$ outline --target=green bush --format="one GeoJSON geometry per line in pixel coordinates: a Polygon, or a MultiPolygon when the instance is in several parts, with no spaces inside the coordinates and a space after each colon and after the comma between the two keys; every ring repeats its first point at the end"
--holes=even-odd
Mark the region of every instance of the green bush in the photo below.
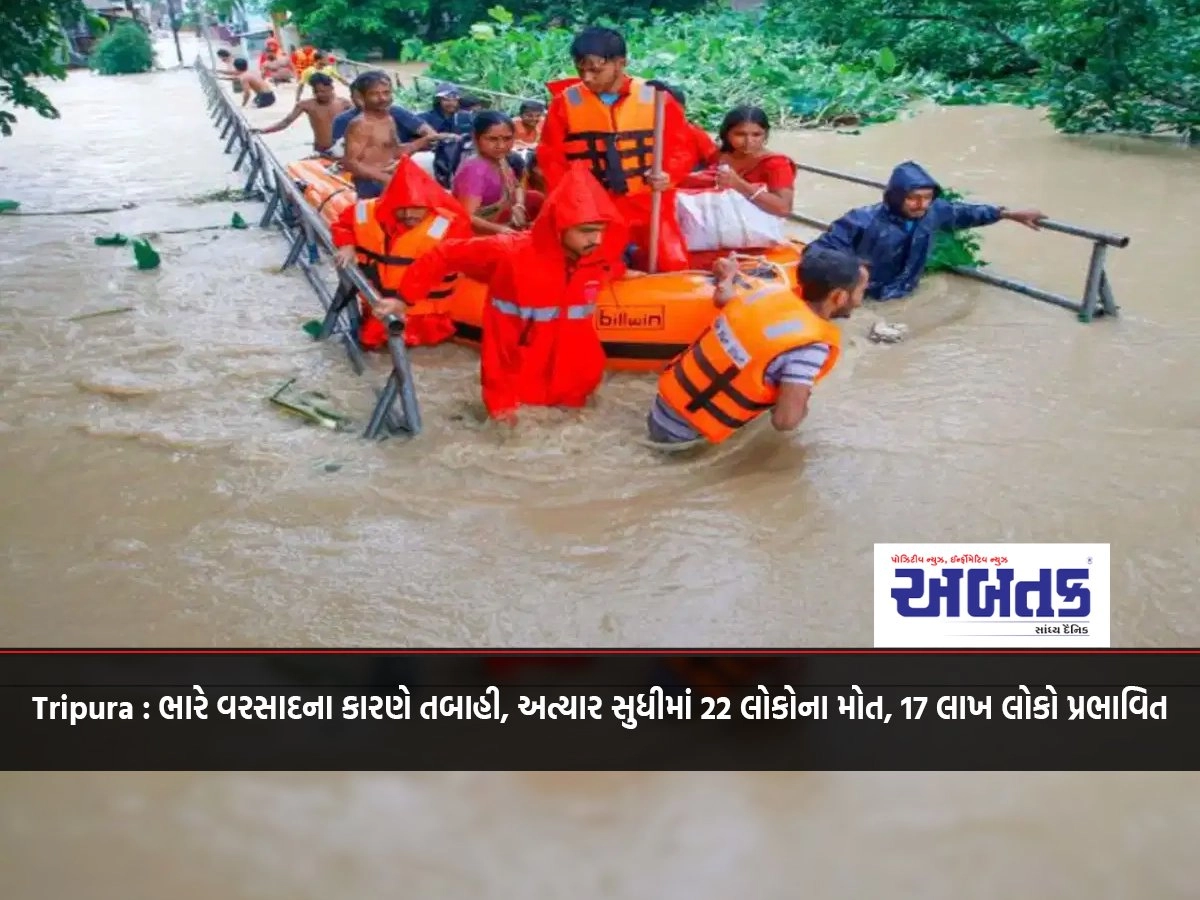
{"type": "Polygon", "coordinates": [[[129,74],[147,72],[153,68],[155,60],[154,48],[148,34],[136,23],[121,21],[110,32],[95,45],[90,56],[90,65],[98,72],[103,75],[129,74]]]}

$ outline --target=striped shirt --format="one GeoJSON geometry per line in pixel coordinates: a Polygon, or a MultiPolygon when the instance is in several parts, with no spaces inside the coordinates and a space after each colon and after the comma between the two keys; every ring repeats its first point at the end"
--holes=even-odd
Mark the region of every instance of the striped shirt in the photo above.
{"type": "MultiPolygon", "coordinates": [[[[816,375],[825,364],[831,351],[827,343],[816,343],[779,354],[767,366],[763,377],[768,383],[777,386],[784,384],[800,384],[812,386],[816,375]]],[[[702,436],[667,404],[660,393],[656,398],[647,419],[648,432],[651,440],[660,443],[681,443],[697,440],[702,436]]]]}

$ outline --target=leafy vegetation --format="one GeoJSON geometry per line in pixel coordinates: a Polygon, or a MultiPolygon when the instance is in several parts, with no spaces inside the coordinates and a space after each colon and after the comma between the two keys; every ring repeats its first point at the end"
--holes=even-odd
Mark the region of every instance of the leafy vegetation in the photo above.
{"type": "Polygon", "coordinates": [[[131,74],[149,71],[153,68],[155,56],[153,45],[149,36],[139,24],[129,21],[121,20],[93,47],[89,60],[92,67],[101,75],[131,74]]]}
{"type": "MultiPolygon", "coordinates": [[[[65,43],[61,23],[73,23],[84,17],[86,10],[78,0],[49,0],[49,2],[13,2],[0,4],[0,44],[5,50],[0,56],[0,103],[10,107],[32,109],[44,118],[58,118],[58,112],[45,94],[28,81],[32,77],[45,76],[60,80],[66,77],[66,67],[61,61],[65,43]]],[[[0,109],[0,134],[11,135],[16,116],[7,109],[0,109]]]]}
{"type": "MultiPolygon", "coordinates": [[[[742,102],[762,106],[781,128],[807,123],[851,124],[888,121],[918,97],[942,85],[940,77],[921,74],[901,74],[891,70],[896,62],[883,53],[845,55],[832,47],[818,44],[795,32],[760,28],[753,17],[722,8],[700,15],[678,14],[619,22],[595,18],[594,23],[621,28],[639,76],[662,78],[685,89],[689,119],[714,130],[730,107],[742,102]]],[[[521,96],[545,96],[544,83],[572,74],[571,62],[565,51],[571,40],[571,28],[554,26],[541,18],[516,22],[513,15],[501,6],[487,10],[491,22],[473,24],[469,36],[429,47],[423,56],[430,64],[429,75],[521,96]]]]}

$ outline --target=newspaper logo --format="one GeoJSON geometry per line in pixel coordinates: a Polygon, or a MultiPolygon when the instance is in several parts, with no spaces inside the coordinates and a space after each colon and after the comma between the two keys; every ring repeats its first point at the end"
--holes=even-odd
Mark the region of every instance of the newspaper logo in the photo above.
{"type": "Polygon", "coordinates": [[[1104,544],[874,544],[874,647],[969,648],[1106,648],[1110,646],[1110,545],[1104,544]]]}

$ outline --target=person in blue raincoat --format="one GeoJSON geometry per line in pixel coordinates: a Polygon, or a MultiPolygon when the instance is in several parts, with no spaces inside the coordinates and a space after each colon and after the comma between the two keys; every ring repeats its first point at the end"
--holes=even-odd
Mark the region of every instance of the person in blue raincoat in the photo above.
{"type": "Polygon", "coordinates": [[[834,222],[812,245],[852,252],[869,265],[870,275],[866,296],[872,299],[887,300],[904,297],[915,289],[925,268],[937,232],[958,230],[990,225],[1002,219],[1013,220],[1037,231],[1044,214],[1037,210],[1011,210],[993,205],[952,202],[941,198],[942,188],[926,170],[913,160],[895,166],[883,195],[883,203],[853,209],[834,222]]]}

